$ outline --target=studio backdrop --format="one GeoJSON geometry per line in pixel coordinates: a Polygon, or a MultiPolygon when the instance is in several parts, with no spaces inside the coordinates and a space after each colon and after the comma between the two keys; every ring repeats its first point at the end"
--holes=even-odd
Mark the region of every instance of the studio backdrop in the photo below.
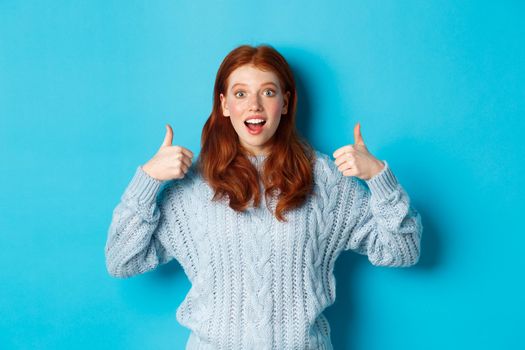
{"type": "Polygon", "coordinates": [[[358,122],[370,153],[387,162],[421,215],[424,228],[420,262],[409,268],[374,267],[365,256],[345,251],[336,262],[336,303],[324,311],[330,323],[332,341],[336,350],[423,349],[515,349],[523,345],[523,314],[525,310],[524,261],[525,232],[523,228],[525,100],[525,30],[522,1],[191,1],[5,1],[0,1],[0,261],[0,349],[183,349],[190,332],[176,321],[176,311],[191,286],[176,259],[152,271],[125,280],[112,277],[106,271],[104,249],[112,213],[137,166],[152,158],[162,143],[168,122],[174,130],[174,142],[199,154],[201,130],[211,111],[214,78],[222,58],[237,45],[271,44],[290,62],[298,85],[298,130],[317,150],[330,155],[341,146],[353,143],[353,126],[358,122]]]}

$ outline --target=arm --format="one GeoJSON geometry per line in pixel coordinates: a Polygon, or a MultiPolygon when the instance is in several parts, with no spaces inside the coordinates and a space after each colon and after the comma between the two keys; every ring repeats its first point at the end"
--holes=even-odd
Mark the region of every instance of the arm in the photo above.
{"type": "MultiPolygon", "coordinates": [[[[188,249],[182,245],[182,240],[177,237],[185,237],[189,231],[186,214],[180,203],[181,193],[177,193],[178,206],[173,203],[173,191],[174,187],[180,192],[182,186],[166,186],[163,190],[159,190],[164,182],[151,177],[139,166],[114,211],[109,229],[105,250],[106,266],[110,275],[122,278],[129,277],[149,271],[161,264],[166,263],[175,257],[183,259],[188,249]]],[[[176,180],[169,185],[179,185],[176,180]]]]}
{"type": "Polygon", "coordinates": [[[352,250],[360,254],[367,255],[370,262],[375,266],[404,267],[413,265],[418,262],[420,254],[420,241],[423,228],[420,214],[410,204],[410,198],[398,182],[388,163],[384,161],[385,166],[381,172],[365,182],[368,188],[364,185],[363,181],[353,177],[347,177],[341,176],[337,185],[340,194],[337,216],[338,225],[342,236],[343,248],[347,250],[352,250]]]}

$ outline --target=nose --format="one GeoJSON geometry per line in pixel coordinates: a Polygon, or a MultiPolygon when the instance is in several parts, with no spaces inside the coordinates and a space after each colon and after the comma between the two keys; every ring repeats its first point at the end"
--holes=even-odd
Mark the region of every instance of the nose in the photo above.
{"type": "Polygon", "coordinates": [[[258,94],[254,95],[249,102],[250,110],[260,110],[262,106],[259,96],[260,95],[256,95],[258,94]]]}

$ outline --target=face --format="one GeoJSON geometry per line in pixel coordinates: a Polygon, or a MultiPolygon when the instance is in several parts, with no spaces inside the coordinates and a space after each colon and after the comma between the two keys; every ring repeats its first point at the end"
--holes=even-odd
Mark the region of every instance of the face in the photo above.
{"type": "Polygon", "coordinates": [[[239,138],[241,145],[256,155],[268,155],[271,149],[272,138],[278,128],[282,114],[287,114],[290,93],[282,91],[276,74],[270,71],[263,71],[252,65],[244,65],[233,71],[229,76],[226,94],[220,93],[221,105],[224,117],[229,118],[239,138]],[[248,120],[264,121],[258,125],[250,124],[248,120]]]}

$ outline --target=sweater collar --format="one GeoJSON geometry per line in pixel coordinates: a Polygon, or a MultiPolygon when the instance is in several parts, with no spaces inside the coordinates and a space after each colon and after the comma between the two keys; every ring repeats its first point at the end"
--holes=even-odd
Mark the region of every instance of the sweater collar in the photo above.
{"type": "Polygon", "coordinates": [[[247,157],[257,169],[261,169],[264,162],[264,160],[268,157],[265,155],[257,155],[253,156],[251,155],[247,155],[247,157]]]}

